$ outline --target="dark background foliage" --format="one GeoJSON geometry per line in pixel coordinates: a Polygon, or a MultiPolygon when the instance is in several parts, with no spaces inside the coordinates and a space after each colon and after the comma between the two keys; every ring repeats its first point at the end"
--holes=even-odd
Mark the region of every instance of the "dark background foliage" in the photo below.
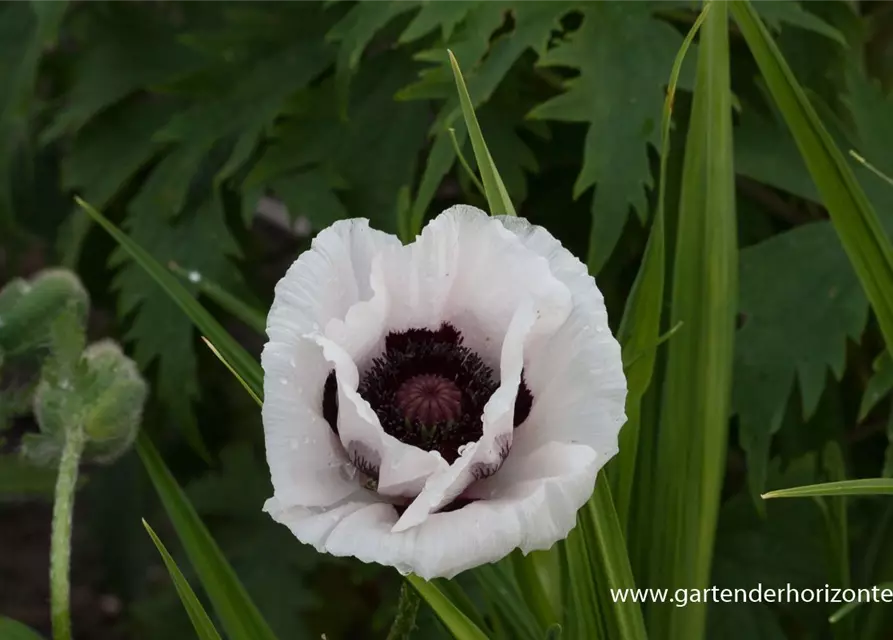
{"type": "MultiPolygon", "coordinates": [[[[688,2],[504,2],[5,2],[0,11],[0,282],[55,264],[77,270],[92,296],[91,334],[122,340],[154,388],[143,426],[163,445],[164,454],[274,629],[283,638],[383,637],[392,614],[398,581],[392,571],[315,554],[259,511],[270,489],[257,410],[200,342],[191,324],[162,291],[72,204],[77,193],[117,222],[164,264],[173,262],[265,309],[275,282],[316,231],[343,217],[369,217],[381,230],[397,231],[398,211],[434,214],[454,202],[486,203],[456,162],[449,126],[471,159],[444,48],[451,47],[465,70],[486,139],[519,213],[545,226],[591,266],[616,324],[640,260],[654,203],[657,129],[670,64],[696,13],[688,2]]],[[[821,479],[830,448],[841,451],[850,478],[893,472],[887,447],[893,374],[866,301],[796,148],[773,109],[746,48],[732,23],[735,153],[741,265],[732,440],[714,571],[716,585],[752,587],[756,582],[820,586],[835,579],[819,513],[810,502],[759,505],[755,497],[768,486],[821,479]]],[[[78,505],[74,574],[75,629],[89,639],[190,637],[189,624],[139,520],[144,516],[164,534],[166,523],[138,460],[130,454],[109,468],[90,467],[78,505]]],[[[893,173],[893,3],[830,1],[824,2],[758,2],[757,6],[841,147],[856,149],[888,174],[893,173]]],[[[0,613],[47,630],[46,573],[49,509],[40,495],[47,481],[13,465],[17,438],[34,425],[24,418],[5,432],[0,470],[0,613]]],[[[828,608],[822,605],[753,605],[715,606],[710,637],[826,637],[828,608]]],[[[893,506],[866,499],[853,506],[850,527],[854,584],[867,586],[893,578],[893,506]]],[[[893,230],[893,189],[860,168],[859,176],[888,230],[893,230]]],[[[674,149],[684,137],[692,69],[685,70],[678,99],[674,149]]],[[[231,318],[227,327],[255,352],[263,340],[231,318]]],[[[893,625],[877,604],[867,620],[879,637],[893,625]]],[[[680,154],[673,152],[669,193],[677,189],[680,154]]],[[[437,625],[423,612],[421,638],[437,625]]]]}

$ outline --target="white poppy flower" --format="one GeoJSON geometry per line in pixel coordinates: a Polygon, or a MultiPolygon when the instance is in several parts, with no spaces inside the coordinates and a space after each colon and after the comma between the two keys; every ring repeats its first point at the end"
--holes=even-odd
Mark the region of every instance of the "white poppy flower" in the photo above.
{"type": "Polygon", "coordinates": [[[276,286],[262,359],[265,374],[263,420],[274,495],[263,508],[304,542],[323,552],[384,564],[425,578],[450,577],[466,569],[500,559],[518,546],[525,552],[548,548],[574,528],[577,511],[591,495],[598,470],[616,453],[626,392],[619,345],[609,332],[603,298],[583,264],[545,230],[518,218],[491,218],[474,207],[454,206],[430,222],[415,242],[404,247],[396,237],[369,228],[367,219],[341,220],[319,234],[276,286]]]}

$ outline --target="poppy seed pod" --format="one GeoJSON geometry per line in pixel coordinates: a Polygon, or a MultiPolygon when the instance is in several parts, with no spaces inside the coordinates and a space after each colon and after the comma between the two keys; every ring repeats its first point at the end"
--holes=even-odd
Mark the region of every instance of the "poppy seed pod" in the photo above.
{"type": "Polygon", "coordinates": [[[389,565],[425,578],[450,577],[468,568],[498,560],[516,548],[526,552],[548,548],[574,528],[577,511],[591,495],[598,470],[617,452],[617,435],[623,422],[626,387],[619,345],[610,332],[602,296],[585,266],[545,230],[518,218],[492,218],[472,207],[457,205],[430,221],[416,241],[404,247],[396,237],[370,229],[366,220],[342,220],[320,233],[277,285],[267,324],[268,341],[263,350],[264,388],[263,422],[274,493],[264,509],[306,543],[324,552],[389,565]]]}

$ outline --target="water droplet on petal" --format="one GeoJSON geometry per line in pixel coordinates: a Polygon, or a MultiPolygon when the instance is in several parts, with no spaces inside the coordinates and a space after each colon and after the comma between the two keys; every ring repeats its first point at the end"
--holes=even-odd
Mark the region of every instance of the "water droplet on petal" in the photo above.
{"type": "Polygon", "coordinates": [[[294,358],[290,358],[289,363],[292,368],[296,368],[297,366],[296,360],[294,358]]]}
{"type": "Polygon", "coordinates": [[[412,571],[412,567],[405,563],[396,563],[395,566],[396,570],[403,576],[409,575],[412,571]]]}
{"type": "Polygon", "coordinates": [[[286,385],[290,382],[289,381],[287,378],[283,377],[284,378],[280,378],[280,382],[282,385],[286,385]]]}
{"type": "Polygon", "coordinates": [[[294,439],[290,441],[290,447],[292,450],[296,450],[300,447],[298,441],[294,439]]]}

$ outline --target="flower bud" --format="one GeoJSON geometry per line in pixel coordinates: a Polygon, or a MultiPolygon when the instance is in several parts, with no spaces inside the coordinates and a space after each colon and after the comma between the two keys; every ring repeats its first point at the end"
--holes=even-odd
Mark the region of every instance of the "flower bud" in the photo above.
{"type": "Polygon", "coordinates": [[[109,339],[91,345],[84,350],[72,379],[50,376],[44,377],[38,386],[34,399],[34,414],[42,433],[26,439],[22,452],[33,460],[46,464],[58,460],[66,435],[66,429],[82,428],[85,438],[84,458],[89,461],[108,463],[122,455],[132,444],[138,432],[148,389],[134,362],[123,353],[118,345],[109,339]]]}
{"type": "Polygon", "coordinates": [[[85,323],[89,301],[88,294],[75,274],[64,269],[49,269],[41,272],[29,282],[21,279],[12,280],[0,292],[0,350],[9,353],[18,353],[41,343],[47,336],[49,328],[56,317],[68,304],[72,304],[81,323],[85,323]]]}

